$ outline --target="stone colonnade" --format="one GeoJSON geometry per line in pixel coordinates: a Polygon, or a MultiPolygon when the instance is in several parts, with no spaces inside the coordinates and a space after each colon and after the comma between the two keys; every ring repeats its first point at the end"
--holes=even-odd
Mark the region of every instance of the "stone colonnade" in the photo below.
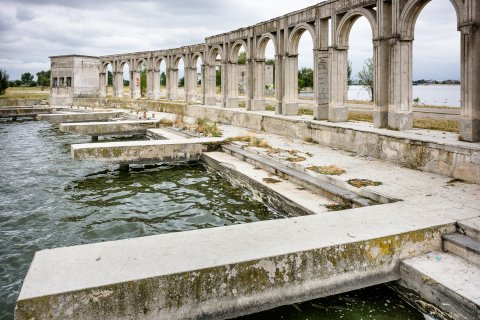
{"type": "MultiPolygon", "coordinates": [[[[176,49],[136,53],[101,57],[100,93],[106,95],[106,68],[109,63],[113,66],[114,97],[122,97],[122,70],[125,63],[131,65],[131,86],[132,98],[139,98],[139,68],[142,62],[147,65],[148,99],[159,99],[160,70],[159,63],[165,60],[167,71],[167,99],[177,100],[178,60],[183,57],[185,65],[185,100],[190,103],[195,95],[197,58],[202,59],[202,103],[208,105],[216,104],[216,67],[222,70],[221,107],[239,107],[236,72],[238,53],[242,46],[246,52],[246,90],[244,99],[247,110],[264,110],[265,64],[265,47],[270,40],[275,48],[275,70],[276,113],[283,115],[298,115],[298,43],[304,31],[310,33],[314,47],[314,114],[317,119],[335,122],[348,121],[347,90],[348,39],[351,27],[358,18],[365,17],[371,24],[373,39],[364,39],[373,43],[375,68],[374,85],[374,127],[398,130],[407,130],[413,127],[412,66],[412,47],[416,19],[423,8],[431,0],[331,0],[252,26],[206,38],[205,44],[184,47],[176,49]]],[[[458,18],[458,28],[461,33],[461,104],[460,139],[467,141],[480,141],[480,3],[476,0],[450,0],[458,18]]]]}

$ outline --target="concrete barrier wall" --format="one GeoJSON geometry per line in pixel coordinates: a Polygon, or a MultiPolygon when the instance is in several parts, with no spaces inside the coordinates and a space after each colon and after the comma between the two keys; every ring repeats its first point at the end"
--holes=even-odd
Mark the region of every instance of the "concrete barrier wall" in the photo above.
{"type": "Polygon", "coordinates": [[[159,101],[118,102],[114,100],[104,100],[99,103],[99,99],[80,99],[75,102],[79,105],[130,108],[180,114],[196,118],[206,117],[212,121],[266,132],[303,140],[310,137],[322,145],[356,153],[363,156],[367,156],[392,162],[406,167],[439,174],[480,184],[480,145],[472,143],[462,142],[449,143],[432,137],[422,137],[412,133],[370,128],[359,129],[348,123],[332,123],[324,121],[305,120],[296,118],[235,109],[228,109],[159,101]]]}

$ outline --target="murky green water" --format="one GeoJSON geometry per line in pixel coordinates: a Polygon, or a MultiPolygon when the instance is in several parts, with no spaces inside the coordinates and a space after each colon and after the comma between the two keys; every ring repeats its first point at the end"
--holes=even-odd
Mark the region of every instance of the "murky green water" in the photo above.
{"type": "MultiPolygon", "coordinates": [[[[257,202],[253,202],[240,190],[234,188],[216,174],[208,171],[201,165],[179,166],[156,166],[134,169],[127,173],[117,172],[116,167],[100,163],[74,161],[70,159],[70,144],[90,142],[89,137],[61,133],[49,124],[40,122],[0,122],[0,320],[13,319],[14,304],[35,251],[43,249],[204,228],[279,218],[283,218],[257,202]]],[[[390,294],[388,302],[375,294],[375,288],[360,292],[358,296],[342,295],[315,302],[281,308],[246,318],[259,319],[369,319],[371,315],[377,315],[372,319],[424,319],[394,295],[390,294]],[[353,308],[353,314],[346,313],[344,318],[335,311],[353,308]]]]}

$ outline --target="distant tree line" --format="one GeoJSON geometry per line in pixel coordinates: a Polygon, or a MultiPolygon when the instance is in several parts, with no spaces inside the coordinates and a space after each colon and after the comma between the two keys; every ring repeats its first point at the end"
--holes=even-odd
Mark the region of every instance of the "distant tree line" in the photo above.
{"type": "Polygon", "coordinates": [[[23,86],[34,87],[38,86],[42,88],[42,90],[50,86],[50,77],[51,71],[49,70],[45,71],[41,71],[36,73],[37,79],[38,80],[34,81],[34,75],[29,72],[22,73],[19,80],[9,80],[9,76],[5,70],[0,69],[0,94],[4,94],[8,87],[18,87],[23,86]]]}

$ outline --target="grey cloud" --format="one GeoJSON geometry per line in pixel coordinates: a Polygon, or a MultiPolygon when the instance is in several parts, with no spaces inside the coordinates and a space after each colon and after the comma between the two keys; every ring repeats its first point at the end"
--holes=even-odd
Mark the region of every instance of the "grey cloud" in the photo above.
{"type": "Polygon", "coordinates": [[[16,12],[16,19],[20,21],[29,21],[35,18],[36,16],[35,12],[27,8],[22,6],[23,7],[17,7],[16,12]]]}

